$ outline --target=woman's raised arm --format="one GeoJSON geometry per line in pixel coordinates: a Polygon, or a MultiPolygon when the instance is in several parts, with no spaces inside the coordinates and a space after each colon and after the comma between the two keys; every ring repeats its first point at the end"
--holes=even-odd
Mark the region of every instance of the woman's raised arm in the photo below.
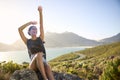
{"type": "Polygon", "coordinates": [[[44,43],[44,33],[43,22],[43,18],[42,11],[42,7],[40,5],[38,8],[39,13],[39,17],[40,21],[39,19],[40,23],[39,21],[40,25],[40,37],[44,43]]]}

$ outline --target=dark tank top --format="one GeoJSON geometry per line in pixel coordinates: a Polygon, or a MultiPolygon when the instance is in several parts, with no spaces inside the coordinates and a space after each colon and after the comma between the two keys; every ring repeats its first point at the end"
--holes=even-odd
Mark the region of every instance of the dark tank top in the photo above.
{"type": "Polygon", "coordinates": [[[36,54],[38,52],[43,52],[44,53],[44,57],[46,60],[46,53],[45,48],[43,43],[45,43],[41,40],[40,36],[39,38],[38,36],[36,40],[28,39],[27,41],[27,45],[29,56],[30,58],[32,54],[36,54]]]}

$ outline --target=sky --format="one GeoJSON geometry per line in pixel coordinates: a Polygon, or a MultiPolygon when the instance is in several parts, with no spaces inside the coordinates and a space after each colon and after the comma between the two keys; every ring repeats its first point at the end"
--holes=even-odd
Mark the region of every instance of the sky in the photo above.
{"type": "MultiPolygon", "coordinates": [[[[38,21],[39,23],[38,7],[40,4],[43,8],[43,22],[45,33],[48,32],[53,32],[60,33],[68,31],[66,32],[72,32],[77,34],[88,39],[98,40],[116,35],[116,34],[120,33],[120,0],[0,0],[0,42],[8,44],[11,44],[20,38],[18,31],[18,28],[22,25],[30,21],[38,21]]],[[[29,37],[27,33],[28,26],[24,31],[26,36],[29,37]]],[[[37,28],[39,28],[39,24],[38,23],[37,28]]]]}

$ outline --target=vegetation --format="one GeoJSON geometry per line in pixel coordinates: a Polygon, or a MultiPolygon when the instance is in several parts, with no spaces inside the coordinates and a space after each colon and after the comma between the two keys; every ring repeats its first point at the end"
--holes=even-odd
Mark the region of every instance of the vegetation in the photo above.
{"type": "Polygon", "coordinates": [[[86,55],[86,57],[82,59],[75,59],[74,56],[71,55],[74,53],[69,54],[69,56],[66,55],[58,57],[59,58],[54,59],[48,63],[52,64],[51,65],[53,70],[59,72],[63,72],[71,74],[75,74],[79,76],[84,79],[92,80],[94,79],[99,80],[97,79],[102,80],[120,80],[120,51],[120,42],[116,42],[118,43],[107,44],[109,45],[103,45],[92,48],[87,49],[80,51],[75,52],[78,53],[73,55],[82,54],[86,55]],[[66,57],[67,59],[68,57],[72,57],[71,60],[69,60],[65,61],[66,57]]]}
{"type": "Polygon", "coordinates": [[[29,64],[24,62],[25,63],[21,64],[13,63],[13,61],[5,62],[6,61],[0,63],[0,80],[9,80],[10,77],[15,70],[21,70],[19,69],[27,68],[29,64]]]}
{"type": "MultiPolygon", "coordinates": [[[[51,66],[53,71],[62,72],[62,73],[64,72],[66,73],[78,75],[80,77],[84,79],[91,80],[120,80],[120,48],[120,42],[116,42],[118,43],[107,44],[109,45],[103,45],[92,48],[87,49],[64,55],[61,56],[50,61],[49,62],[51,66]],[[80,58],[79,54],[84,54],[85,56],[84,58],[80,59],[79,56],[80,58]]],[[[19,69],[27,68],[29,64],[25,62],[22,64],[13,63],[13,61],[9,61],[11,62],[1,62],[0,65],[0,80],[9,80],[10,75],[16,70],[21,70],[19,69]]]]}
{"type": "Polygon", "coordinates": [[[120,80],[120,56],[118,57],[117,57],[107,62],[107,64],[104,70],[103,71],[103,72],[99,79],[102,80],[120,80]]]}
{"type": "Polygon", "coordinates": [[[70,54],[65,54],[52,60],[51,59],[51,63],[53,61],[64,61],[73,60],[79,58],[79,55],[72,53],[68,53],[70,54]]]}

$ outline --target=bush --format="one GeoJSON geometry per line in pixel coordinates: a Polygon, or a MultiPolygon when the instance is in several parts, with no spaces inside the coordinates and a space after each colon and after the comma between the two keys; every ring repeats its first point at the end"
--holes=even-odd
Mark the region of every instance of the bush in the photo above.
{"type": "Polygon", "coordinates": [[[18,70],[22,68],[22,66],[17,64],[18,63],[13,63],[13,61],[9,61],[11,62],[4,63],[1,65],[1,69],[4,73],[8,73],[8,72],[12,73],[16,70],[18,70]]]}
{"type": "Polygon", "coordinates": [[[112,59],[114,60],[108,61],[107,65],[99,79],[102,80],[120,80],[120,73],[119,69],[120,63],[120,57],[115,57],[117,58],[112,59]]]}

